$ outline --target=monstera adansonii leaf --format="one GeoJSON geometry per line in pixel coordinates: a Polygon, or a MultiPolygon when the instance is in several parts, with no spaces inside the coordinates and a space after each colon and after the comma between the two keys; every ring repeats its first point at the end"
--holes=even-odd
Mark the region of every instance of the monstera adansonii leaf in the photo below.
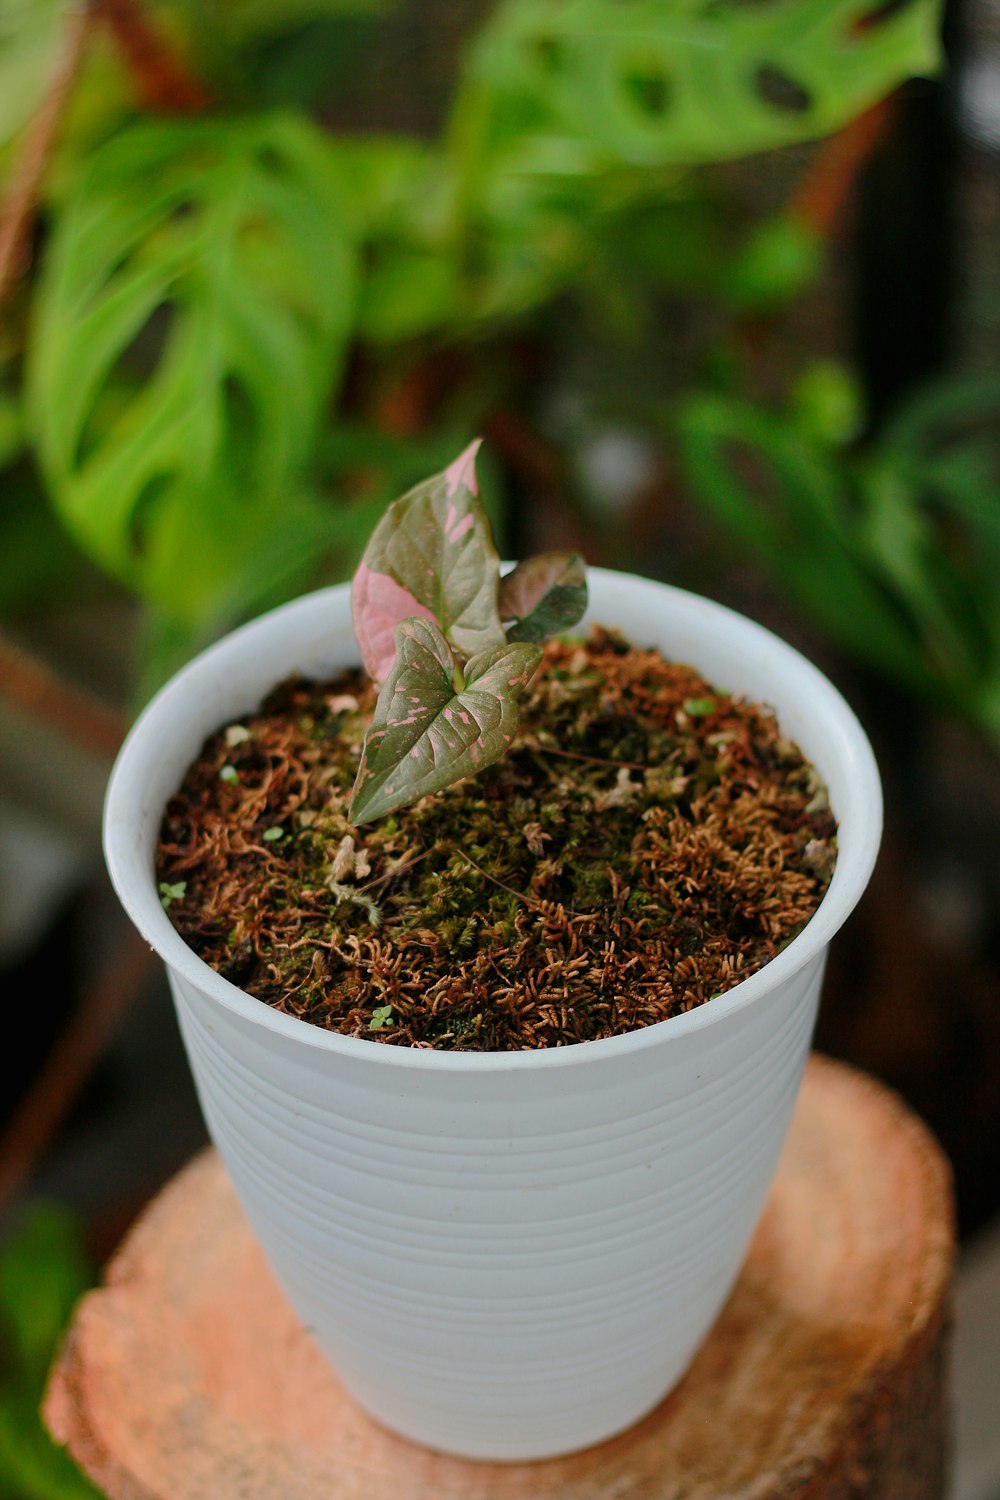
{"type": "Polygon", "coordinates": [[[323,525],[319,505],[297,481],[312,452],[317,427],[341,370],[356,298],[355,260],[324,136],[302,119],[272,115],[235,119],[141,122],[122,132],[95,156],[58,224],[39,294],[29,356],[30,409],[44,471],[56,508],[81,543],[99,563],[171,617],[191,624],[211,619],[221,592],[229,595],[245,564],[256,568],[270,546],[323,525]]]}
{"type": "Polygon", "coordinates": [[[842,125],[908,77],[937,70],[940,0],[779,0],[567,0],[502,0],[473,54],[474,77],[492,95],[491,130],[498,152],[508,147],[516,161],[519,136],[536,156],[540,137],[588,147],[591,164],[688,164],[730,159],[826,134],[842,125]]]}

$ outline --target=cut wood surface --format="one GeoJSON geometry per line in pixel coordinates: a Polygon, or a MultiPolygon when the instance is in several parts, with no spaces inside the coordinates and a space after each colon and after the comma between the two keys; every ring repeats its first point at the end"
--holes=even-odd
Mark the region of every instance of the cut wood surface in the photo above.
{"type": "Polygon", "coordinates": [[[44,1411],[51,1430],[112,1500],[704,1500],[941,1500],[945,1489],[943,1359],[953,1247],[950,1178],[943,1156],[923,1126],[887,1090],[843,1066],[813,1058],[771,1197],[737,1286],[686,1378],[655,1412],[626,1434],[579,1454],[539,1464],[475,1464],[433,1453],[387,1433],[352,1404],[272,1282],[216,1155],[207,1152],[186,1169],[146,1212],[109,1268],[106,1285],[85,1296],[51,1379],[44,1411]]]}

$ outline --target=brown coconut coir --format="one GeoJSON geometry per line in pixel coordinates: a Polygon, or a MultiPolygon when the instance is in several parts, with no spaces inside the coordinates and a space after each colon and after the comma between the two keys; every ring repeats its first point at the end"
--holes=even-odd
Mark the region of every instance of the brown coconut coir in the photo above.
{"type": "Polygon", "coordinates": [[[693,670],[596,628],[585,641],[552,641],[522,702],[520,728],[506,756],[484,772],[359,830],[348,823],[347,808],[377,690],[359,670],[322,683],[295,679],[277,686],[259,710],[211,735],[165,811],[156,863],[164,904],[184,940],[219,973],[277,1010],[331,1030],[381,1043],[458,1050],[501,1050],[560,1046],[625,1033],[699,1006],[755,972],[801,932],[828,888],[836,856],[836,826],[818,774],[780,730],[772,711],[716,690],[693,670]]]}

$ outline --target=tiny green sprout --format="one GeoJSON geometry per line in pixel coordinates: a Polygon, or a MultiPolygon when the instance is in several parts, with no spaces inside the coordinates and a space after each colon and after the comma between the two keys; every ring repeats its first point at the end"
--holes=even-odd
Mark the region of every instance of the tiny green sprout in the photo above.
{"type": "Polygon", "coordinates": [[[388,1004],[374,1009],[369,1024],[369,1030],[379,1030],[391,1024],[392,1020],[392,1005],[388,1004]]]}
{"type": "Polygon", "coordinates": [[[273,825],[264,830],[262,836],[264,840],[269,843],[275,843],[281,840],[284,836],[284,829],[278,825],[273,825]]]}
{"type": "Polygon", "coordinates": [[[690,717],[695,718],[708,716],[716,710],[717,704],[716,699],[709,697],[689,698],[683,703],[683,710],[690,717]]]}
{"type": "Polygon", "coordinates": [[[186,880],[174,883],[163,881],[159,885],[161,904],[165,910],[169,909],[172,901],[181,900],[186,896],[186,880]]]}
{"type": "Polygon", "coordinates": [[[354,625],[364,665],[380,689],[371,726],[365,737],[349,815],[356,826],[380,818],[493,765],[512,743],[519,721],[518,697],[526,690],[543,655],[541,641],[578,623],[588,603],[583,559],[574,554],[550,554],[524,561],[502,577],[487,514],[478,498],[474,466],[478,440],[447,468],[391,504],[376,527],[353,580],[351,600],[354,625]]]}
{"type": "Polygon", "coordinates": [[[219,772],[219,779],[226,783],[233,784],[238,782],[239,778],[236,768],[229,764],[224,764],[219,772]]]}

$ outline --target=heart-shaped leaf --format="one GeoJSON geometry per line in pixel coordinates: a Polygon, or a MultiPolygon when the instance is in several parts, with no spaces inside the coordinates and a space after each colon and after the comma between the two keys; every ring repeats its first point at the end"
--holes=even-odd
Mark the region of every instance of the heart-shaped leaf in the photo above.
{"type": "Polygon", "coordinates": [[[508,622],[506,633],[508,641],[539,642],[576,624],[585,612],[588,596],[584,562],[578,554],[552,553],[538,556],[520,563],[500,581],[499,610],[502,621],[508,622]]]}
{"type": "Polygon", "coordinates": [[[402,620],[415,617],[437,622],[448,643],[464,659],[505,642],[497,607],[498,559],[486,513],[477,496],[474,463],[479,444],[476,440],[447,468],[391,504],[372,536],[352,584],[352,607],[355,629],[366,668],[376,681],[385,681],[393,666],[395,651],[394,632],[402,620]]]}
{"type": "Polygon", "coordinates": [[[445,638],[433,622],[415,616],[402,621],[395,630],[395,660],[389,676],[381,689],[372,723],[365,740],[349,813],[354,824],[366,823],[490,766],[501,757],[512,739],[519,720],[516,696],[527,686],[542,656],[541,648],[528,644],[502,645],[472,657],[466,665],[464,688],[455,690],[456,661],[445,638]]]}

